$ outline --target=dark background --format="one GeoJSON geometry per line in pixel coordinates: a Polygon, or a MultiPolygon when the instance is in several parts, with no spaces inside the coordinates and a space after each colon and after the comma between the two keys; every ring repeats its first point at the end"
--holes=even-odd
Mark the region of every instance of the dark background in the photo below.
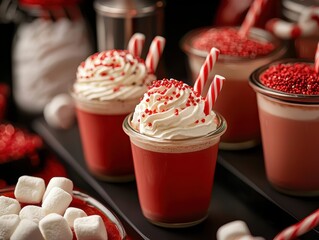
{"type": "MultiPolygon", "coordinates": [[[[180,40],[187,32],[197,27],[229,25],[240,25],[246,14],[252,0],[240,1],[240,9],[237,0],[198,0],[194,1],[176,0],[164,0],[165,4],[164,10],[163,35],[166,39],[166,43],[161,61],[165,70],[163,76],[157,76],[161,78],[164,76],[168,78],[173,78],[189,82],[188,76],[189,76],[186,56],[182,51],[180,47],[180,40]]],[[[15,32],[19,23],[1,21],[3,17],[0,10],[0,82],[4,82],[12,86],[11,52],[13,45],[15,32]]],[[[96,49],[96,14],[93,5],[94,0],[82,0],[80,7],[89,25],[96,49]]],[[[268,0],[262,16],[255,26],[263,27],[266,20],[271,17],[278,16],[280,9],[279,5],[280,1],[272,0],[268,0]]],[[[12,93],[10,99],[11,106],[7,114],[9,119],[18,117],[15,109],[12,93]]],[[[7,0],[0,0],[0,8],[2,3],[7,0]]],[[[19,0],[10,0],[13,2],[19,0]]]]}

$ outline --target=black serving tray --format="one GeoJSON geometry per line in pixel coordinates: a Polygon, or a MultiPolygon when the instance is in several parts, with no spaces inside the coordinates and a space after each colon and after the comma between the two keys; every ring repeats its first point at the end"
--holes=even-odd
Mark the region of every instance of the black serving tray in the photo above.
{"type": "MultiPolygon", "coordinates": [[[[300,198],[288,196],[278,192],[272,188],[266,180],[263,162],[262,150],[260,146],[249,150],[241,151],[220,151],[216,168],[211,204],[208,217],[204,222],[194,227],[179,229],[166,229],[151,224],[144,218],[140,209],[135,181],[128,183],[109,183],[97,180],[88,172],[82,152],[82,148],[77,125],[67,130],[53,129],[47,125],[43,118],[33,120],[32,127],[61,158],[65,162],[81,176],[108,205],[112,207],[119,217],[123,220],[130,230],[129,234],[134,239],[152,239],[179,240],[207,239],[212,240],[216,239],[216,232],[220,226],[234,220],[242,220],[246,222],[253,235],[271,239],[283,229],[301,220],[319,207],[319,198],[300,198]]],[[[319,239],[319,232],[317,228],[304,235],[301,239],[319,239]]]]}

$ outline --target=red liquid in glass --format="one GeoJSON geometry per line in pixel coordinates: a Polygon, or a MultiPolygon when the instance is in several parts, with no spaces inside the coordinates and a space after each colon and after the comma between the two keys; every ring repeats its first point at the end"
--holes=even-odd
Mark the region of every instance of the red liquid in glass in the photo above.
{"type": "Polygon", "coordinates": [[[319,166],[318,155],[313,153],[318,153],[319,131],[319,119],[306,121],[296,120],[284,118],[270,114],[261,109],[260,110],[260,115],[262,136],[266,169],[268,178],[271,183],[280,188],[288,190],[301,191],[318,191],[319,187],[319,176],[318,172],[319,166]]]}
{"type": "Polygon", "coordinates": [[[90,113],[77,109],[77,115],[81,137],[82,144],[85,158],[89,168],[93,173],[98,175],[117,178],[134,175],[134,170],[132,157],[129,137],[124,132],[122,128],[122,124],[127,114],[119,115],[106,115],[90,113]]]}
{"type": "Polygon", "coordinates": [[[144,216],[153,222],[162,223],[186,223],[200,220],[206,217],[210,202],[217,156],[218,143],[206,149],[194,152],[182,153],[163,153],[155,152],[143,149],[137,146],[132,143],[132,148],[139,199],[144,216]]]}
{"type": "Polygon", "coordinates": [[[247,80],[232,80],[231,78],[227,78],[227,81],[225,81],[223,88],[214,106],[214,110],[218,112],[226,119],[227,123],[227,130],[221,138],[221,141],[227,143],[239,143],[254,140],[259,141],[260,137],[260,130],[258,112],[256,97],[254,90],[250,87],[247,80]]]}

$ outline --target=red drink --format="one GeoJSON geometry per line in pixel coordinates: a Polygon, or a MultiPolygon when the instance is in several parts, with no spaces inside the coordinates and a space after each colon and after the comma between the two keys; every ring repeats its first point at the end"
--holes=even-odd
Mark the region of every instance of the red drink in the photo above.
{"type": "Polygon", "coordinates": [[[77,115],[82,144],[87,165],[92,173],[101,179],[104,179],[112,181],[124,181],[134,179],[134,170],[129,137],[122,131],[122,123],[127,114],[115,115],[105,115],[86,112],[80,109],[77,109],[77,115]]]}
{"type": "Polygon", "coordinates": [[[255,93],[249,86],[248,79],[250,74],[257,68],[274,60],[282,57],[286,52],[286,48],[280,40],[275,38],[267,32],[261,29],[254,28],[250,30],[249,38],[238,38],[237,29],[227,27],[225,28],[206,28],[196,29],[187,34],[182,41],[182,48],[187,53],[190,68],[192,75],[192,79],[195,81],[202,65],[211,47],[215,47],[219,49],[221,54],[213,69],[210,79],[216,74],[223,75],[226,79],[225,83],[214,108],[215,110],[223,115],[227,121],[228,125],[226,133],[222,136],[220,147],[229,150],[250,148],[256,145],[260,142],[260,133],[257,104],[255,93]]]}
{"type": "Polygon", "coordinates": [[[316,98],[319,90],[318,86],[319,78],[315,74],[302,78],[312,71],[309,63],[305,64],[295,63],[299,60],[289,60],[279,62],[263,67],[252,74],[251,83],[257,94],[259,112],[259,116],[261,127],[263,150],[267,177],[269,181],[277,190],[294,195],[319,195],[319,177],[317,169],[319,165],[317,153],[319,137],[318,133],[319,129],[319,102],[316,98]],[[281,63],[284,64],[290,63],[292,67],[287,68],[285,67],[279,68],[281,63]],[[286,83],[286,73],[290,76],[286,83]],[[308,69],[301,74],[302,69],[308,69]],[[312,79],[310,84],[307,79],[312,79]],[[299,85],[294,84],[297,80],[299,85]],[[301,79],[305,80],[303,85],[301,79]],[[295,72],[291,72],[293,68],[295,72]]]}
{"type": "MultiPolygon", "coordinates": [[[[242,143],[243,145],[243,140],[249,144],[250,140],[253,139],[258,140],[260,136],[260,131],[258,115],[257,103],[255,93],[249,85],[248,81],[244,80],[239,80],[227,79],[224,84],[223,90],[220,95],[218,100],[215,105],[215,109],[223,112],[223,115],[227,121],[228,125],[233,126],[228,128],[222,138],[226,140],[231,143],[242,143]],[[246,106],[244,107],[234,107],[234,104],[229,104],[229,100],[239,106],[246,106]],[[237,93],[240,88],[241,93],[239,94],[237,93]],[[243,121],[242,116],[246,116],[243,121]]],[[[226,147],[233,148],[224,141],[223,146],[226,147]]]]}
{"type": "Polygon", "coordinates": [[[96,53],[90,56],[78,66],[77,73],[77,77],[72,89],[72,95],[75,101],[81,138],[83,146],[84,155],[89,168],[93,174],[102,180],[117,182],[129,181],[134,179],[134,171],[129,139],[123,132],[122,127],[122,123],[126,115],[133,111],[140,98],[147,89],[148,84],[155,79],[155,75],[146,66],[144,60],[126,50],[109,50],[96,53]]]}
{"type": "Polygon", "coordinates": [[[122,182],[135,180],[134,169],[131,151],[130,141],[127,135],[123,132],[122,125],[124,119],[130,111],[132,111],[138,100],[124,101],[111,101],[105,102],[89,101],[73,95],[76,103],[76,109],[79,128],[84,156],[88,167],[91,173],[99,179],[114,182],[122,182]]]}
{"type": "Polygon", "coordinates": [[[207,209],[209,208],[213,183],[215,167],[217,158],[218,143],[208,148],[199,151],[183,153],[166,153],[150,151],[132,144],[133,157],[136,159],[135,166],[139,197],[143,212],[145,217],[156,223],[178,224],[179,223],[191,223],[204,220],[207,215],[207,209]],[[146,172],[145,173],[145,169],[150,169],[146,172]]]}
{"type": "Polygon", "coordinates": [[[130,137],[132,149],[136,180],[141,208],[144,215],[149,221],[157,225],[167,227],[188,227],[200,223],[207,217],[207,213],[210,203],[219,143],[220,137],[226,130],[226,121],[219,115],[217,115],[217,129],[203,136],[184,139],[161,139],[144,135],[133,129],[131,125],[131,114],[124,121],[123,126],[124,130],[130,137]]]}

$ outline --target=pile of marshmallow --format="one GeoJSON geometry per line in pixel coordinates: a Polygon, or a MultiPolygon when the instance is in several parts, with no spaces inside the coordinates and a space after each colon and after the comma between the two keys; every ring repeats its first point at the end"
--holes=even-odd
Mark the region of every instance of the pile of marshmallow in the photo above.
{"type": "Polygon", "coordinates": [[[46,187],[45,182],[42,178],[24,175],[19,178],[14,191],[14,198],[4,196],[0,196],[0,239],[5,240],[59,240],[73,240],[73,231],[77,240],[85,240],[89,239],[104,240],[108,239],[106,227],[100,215],[92,215],[88,216],[82,209],[71,207],[69,206],[73,198],[73,183],[70,179],[63,177],[52,177],[46,187]]]}

